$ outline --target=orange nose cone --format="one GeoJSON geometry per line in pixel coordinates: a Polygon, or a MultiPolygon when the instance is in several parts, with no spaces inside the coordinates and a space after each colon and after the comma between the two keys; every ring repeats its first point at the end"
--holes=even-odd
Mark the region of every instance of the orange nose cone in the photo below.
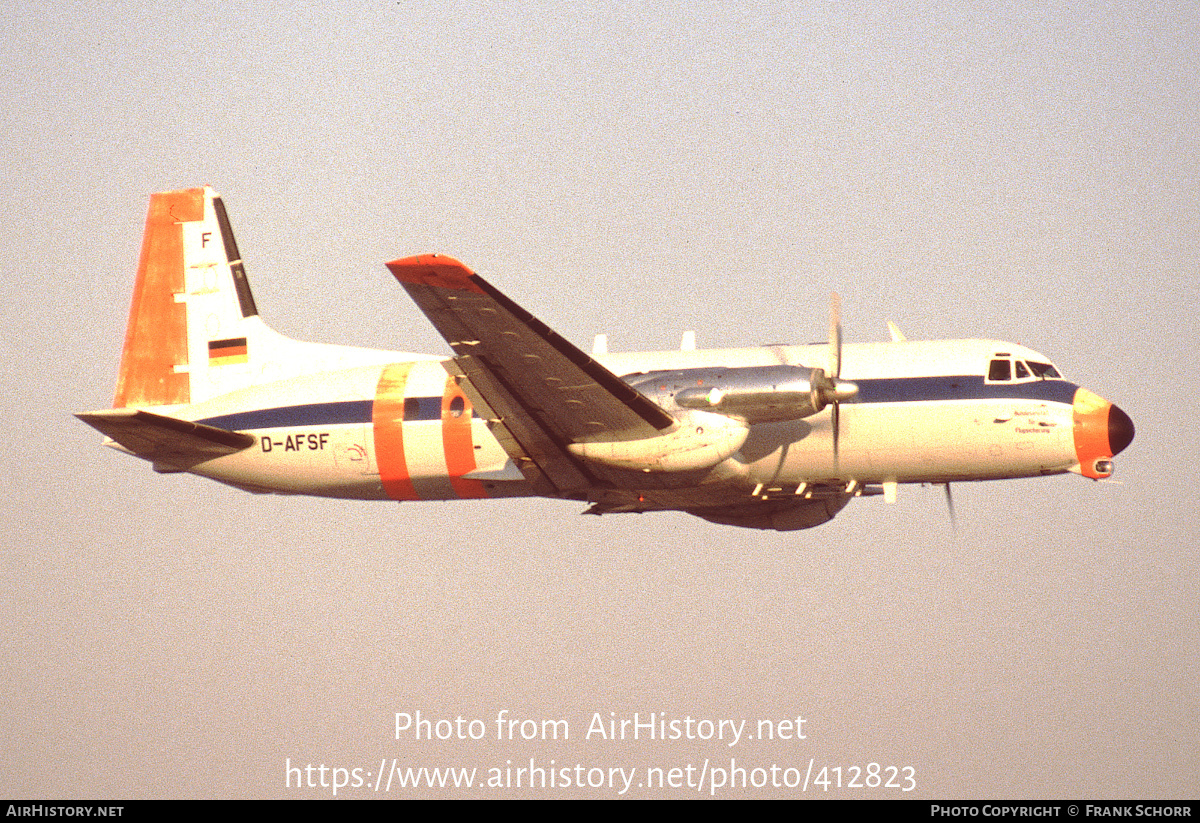
{"type": "Polygon", "coordinates": [[[1100,397],[1082,388],[1077,390],[1073,404],[1074,442],[1081,475],[1095,479],[1106,478],[1112,474],[1112,457],[1125,449],[1133,439],[1135,431],[1132,420],[1122,410],[1100,397]]]}

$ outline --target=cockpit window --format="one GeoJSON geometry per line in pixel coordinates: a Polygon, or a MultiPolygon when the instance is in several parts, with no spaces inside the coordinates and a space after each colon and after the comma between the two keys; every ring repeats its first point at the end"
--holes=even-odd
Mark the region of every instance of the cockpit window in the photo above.
{"type": "Polygon", "coordinates": [[[1024,362],[1022,361],[1018,360],[1014,362],[1016,379],[1023,379],[1029,377],[1029,372],[1024,362]]]}
{"type": "Polygon", "coordinates": [[[1004,359],[993,359],[989,366],[988,379],[992,381],[1007,381],[1011,379],[1011,361],[1004,359]]]}
{"type": "Polygon", "coordinates": [[[1035,376],[1041,379],[1062,379],[1061,375],[1053,365],[1046,363],[1041,363],[1029,361],[1028,365],[1033,372],[1035,376]]]}

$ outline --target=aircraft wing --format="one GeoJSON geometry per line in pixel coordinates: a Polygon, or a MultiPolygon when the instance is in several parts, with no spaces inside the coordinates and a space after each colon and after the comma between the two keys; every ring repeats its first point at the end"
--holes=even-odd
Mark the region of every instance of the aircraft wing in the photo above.
{"type": "Polygon", "coordinates": [[[253,435],[236,432],[131,408],[117,408],[75,415],[104,434],[121,447],[135,455],[151,461],[156,471],[164,472],[183,471],[208,460],[246,449],[256,441],[253,435]]]}
{"type": "Polygon", "coordinates": [[[526,461],[531,461],[560,493],[585,489],[594,470],[566,452],[567,443],[636,440],[659,435],[676,423],[674,417],[520,307],[457,260],[437,254],[394,260],[387,267],[454,350],[458,368],[504,428],[500,439],[531,480],[541,480],[526,461]]]}

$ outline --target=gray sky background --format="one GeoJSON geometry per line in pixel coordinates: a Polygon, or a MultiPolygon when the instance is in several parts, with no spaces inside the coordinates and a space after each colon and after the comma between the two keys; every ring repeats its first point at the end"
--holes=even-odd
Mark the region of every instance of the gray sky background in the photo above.
{"type": "MultiPolygon", "coordinates": [[[[1196,797],[1200,760],[1195,419],[1200,145],[1200,14],[1193,3],[633,3],[437,3],[15,3],[0,11],[0,97],[4,102],[0,210],[6,229],[3,369],[10,443],[3,479],[4,654],[0,794],[24,797],[321,797],[330,791],[287,788],[286,761],[375,772],[384,758],[415,766],[515,766],[728,767],[913,766],[918,797],[1196,797]],[[740,531],[680,515],[580,517],[580,504],[549,501],[377,504],[251,496],[191,477],[156,477],[144,463],[101,448],[99,435],[69,415],[110,403],[149,193],[208,183],[224,194],[264,319],[300,339],[449,353],[381,264],[397,256],[436,251],[457,256],[579,346],[604,331],[613,350],[675,347],[686,328],[706,347],[824,339],[829,292],[841,292],[847,340],[883,340],[891,318],[912,338],[1001,337],[1047,353],[1069,377],[1122,406],[1138,428],[1111,484],[1070,477],[956,486],[957,532],[950,529],[940,488],[903,487],[897,504],[858,500],[820,529],[787,534],[740,531]],[[804,741],[585,741],[592,715],[745,720],[806,718],[804,741]],[[430,742],[392,734],[395,711],[487,720],[487,740],[430,742]],[[491,722],[500,709],[520,718],[568,720],[570,740],[497,742],[491,722]]],[[[477,791],[480,796],[614,796],[607,790],[477,791]]],[[[897,791],[845,789],[830,797],[902,796],[897,791]]],[[[753,788],[720,796],[796,795],[798,791],[753,788]]],[[[634,787],[633,795],[696,796],[634,787]]]]}

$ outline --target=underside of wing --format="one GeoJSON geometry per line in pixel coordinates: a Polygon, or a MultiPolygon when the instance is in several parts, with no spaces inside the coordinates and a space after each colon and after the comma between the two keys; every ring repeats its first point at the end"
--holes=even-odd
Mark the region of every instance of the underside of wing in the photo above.
{"type": "Polygon", "coordinates": [[[255,442],[255,436],[131,408],[118,408],[79,414],[75,415],[105,435],[126,451],[152,462],[155,470],[161,472],[185,471],[203,462],[243,450],[255,442]]]}
{"type": "Polygon", "coordinates": [[[453,258],[430,255],[390,261],[388,268],[455,351],[456,371],[469,381],[463,389],[475,392],[491,412],[493,429],[531,479],[549,481],[560,494],[587,489],[596,468],[571,455],[567,447],[572,444],[625,442],[657,437],[677,423],[673,416],[556,333],[453,258]]]}

